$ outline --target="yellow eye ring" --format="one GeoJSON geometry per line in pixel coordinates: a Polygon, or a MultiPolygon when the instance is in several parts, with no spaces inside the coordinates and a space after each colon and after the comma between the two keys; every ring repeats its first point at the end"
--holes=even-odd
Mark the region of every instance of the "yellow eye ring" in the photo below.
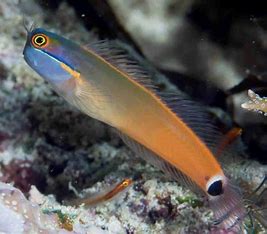
{"type": "Polygon", "coordinates": [[[132,182],[132,180],[130,179],[126,179],[122,182],[122,186],[125,187],[129,186],[132,182]]]}
{"type": "Polygon", "coordinates": [[[34,47],[41,48],[45,47],[48,43],[48,41],[49,41],[47,36],[43,34],[37,34],[33,36],[32,39],[32,44],[34,47]]]}
{"type": "Polygon", "coordinates": [[[127,181],[125,181],[121,184],[125,187],[127,187],[129,184],[129,182],[127,181]]]}

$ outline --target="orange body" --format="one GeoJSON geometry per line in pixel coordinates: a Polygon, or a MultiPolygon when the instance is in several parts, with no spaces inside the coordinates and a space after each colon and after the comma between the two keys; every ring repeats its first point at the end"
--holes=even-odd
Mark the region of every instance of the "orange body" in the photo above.
{"type": "MultiPolygon", "coordinates": [[[[185,174],[205,191],[208,180],[215,176],[224,175],[222,170],[219,164],[209,149],[191,128],[158,97],[154,92],[132,79],[129,75],[118,69],[93,52],[89,51],[90,58],[93,65],[98,68],[93,76],[88,75],[81,73],[79,77],[75,76],[67,82],[75,82],[76,84],[74,91],[75,96],[82,95],[79,99],[78,107],[84,112],[116,128],[150,150],[185,174]],[[83,98],[83,93],[87,91],[87,95],[83,98]]],[[[63,94],[72,103],[77,106],[77,103],[73,97],[69,98],[63,94]]]]}

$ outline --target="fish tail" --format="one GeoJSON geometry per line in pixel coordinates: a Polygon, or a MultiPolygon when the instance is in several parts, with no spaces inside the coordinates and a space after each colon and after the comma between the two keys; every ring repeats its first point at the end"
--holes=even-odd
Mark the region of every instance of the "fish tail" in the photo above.
{"type": "Polygon", "coordinates": [[[241,231],[242,225],[244,219],[247,214],[243,201],[242,194],[239,188],[231,183],[227,180],[224,187],[224,193],[218,196],[209,196],[209,202],[210,206],[214,213],[215,220],[215,224],[226,231],[230,231],[235,233],[239,233],[241,231]]]}

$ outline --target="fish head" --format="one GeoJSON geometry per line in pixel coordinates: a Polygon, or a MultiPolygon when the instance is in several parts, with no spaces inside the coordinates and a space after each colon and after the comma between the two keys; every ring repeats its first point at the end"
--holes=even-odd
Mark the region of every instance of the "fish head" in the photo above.
{"type": "Polygon", "coordinates": [[[45,30],[41,28],[36,28],[28,32],[27,39],[23,52],[24,58],[28,65],[46,80],[54,85],[58,85],[65,82],[73,77],[73,75],[78,75],[77,66],[77,51],[79,48],[79,46],[69,40],[54,33],[45,30]]]}

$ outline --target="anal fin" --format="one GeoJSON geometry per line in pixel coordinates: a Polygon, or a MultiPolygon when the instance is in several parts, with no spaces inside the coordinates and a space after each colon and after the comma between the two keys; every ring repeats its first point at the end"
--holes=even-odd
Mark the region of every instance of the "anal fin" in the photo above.
{"type": "Polygon", "coordinates": [[[167,162],[147,148],[123,133],[119,131],[117,131],[119,135],[126,145],[131,149],[139,156],[145,160],[165,173],[173,179],[175,180],[192,191],[196,193],[200,193],[204,194],[204,193],[197,185],[194,181],[193,181],[181,171],[171,164],[167,162]]]}

